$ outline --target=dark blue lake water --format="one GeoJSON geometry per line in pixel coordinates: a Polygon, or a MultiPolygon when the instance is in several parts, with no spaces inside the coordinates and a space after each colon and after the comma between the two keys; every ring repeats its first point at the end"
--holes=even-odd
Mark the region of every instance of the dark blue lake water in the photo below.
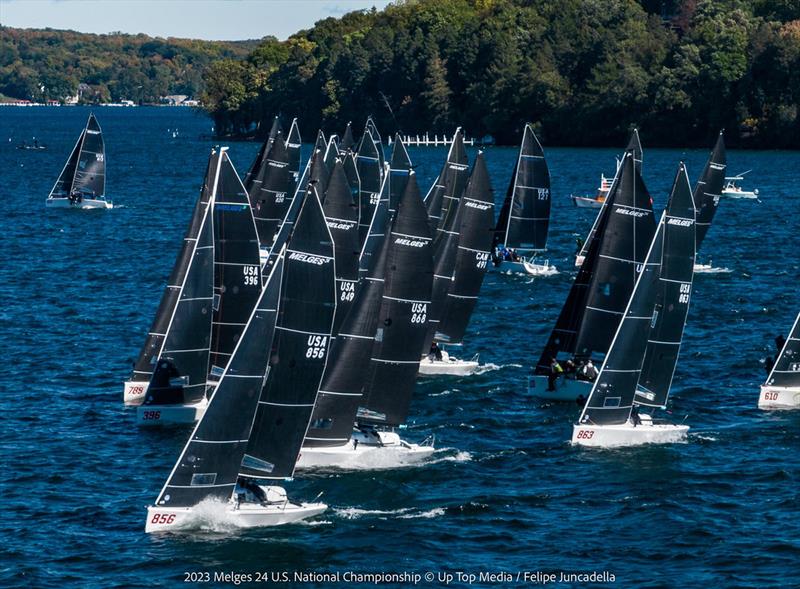
{"type": "MultiPolygon", "coordinates": [[[[435,433],[439,449],[430,464],[390,471],[305,475],[286,485],[291,497],[310,501],[320,490],[331,509],[315,522],[281,528],[178,536],[145,535],[145,507],[154,500],[187,437],[188,430],[140,431],[122,404],[122,385],[154,314],[200,186],[211,142],[198,137],[212,128],[209,119],[184,109],[96,109],[107,145],[108,193],[116,208],[103,212],[45,211],[45,199],[89,113],[85,108],[4,108],[0,114],[0,185],[2,189],[0,288],[3,351],[0,432],[3,517],[0,522],[0,587],[147,587],[184,585],[185,572],[315,571],[512,573],[514,586],[518,571],[611,572],[621,587],[737,587],[800,586],[800,466],[800,412],[765,413],[756,409],[758,387],[765,375],[760,359],[774,352],[773,336],[789,329],[800,304],[795,244],[800,200],[800,152],[729,152],[729,171],[753,170],[745,185],[760,188],[761,201],[724,200],[701,255],[731,273],[697,276],[682,353],[673,385],[672,411],[692,426],[687,444],[609,451],[576,450],[568,442],[577,407],[549,405],[527,396],[526,376],[549,334],[573,277],[574,236],[587,233],[595,212],[573,208],[570,192],[594,192],[601,172],[613,174],[615,149],[547,149],[554,198],[549,252],[562,274],[536,280],[493,273],[487,276],[463,353],[478,353],[486,371],[470,378],[420,380],[405,436],[416,441],[435,433]],[[14,145],[35,136],[49,146],[42,152],[16,150],[14,145]]],[[[648,149],[645,129],[644,177],[659,210],[664,205],[679,159],[685,159],[694,183],[708,152],[648,149]]],[[[514,148],[491,148],[487,153],[496,199],[501,202],[516,156],[514,148]]],[[[444,148],[409,149],[425,189],[437,173],[445,156],[444,148]]],[[[259,146],[234,142],[230,155],[243,175],[259,146]]]]}

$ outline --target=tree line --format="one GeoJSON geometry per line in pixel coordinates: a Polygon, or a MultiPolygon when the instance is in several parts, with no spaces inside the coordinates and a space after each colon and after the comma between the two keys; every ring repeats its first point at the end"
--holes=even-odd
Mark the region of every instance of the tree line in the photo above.
{"type": "Polygon", "coordinates": [[[127,99],[139,103],[155,103],[161,96],[180,94],[196,97],[204,86],[202,76],[206,67],[213,62],[223,59],[244,59],[257,45],[258,41],[220,42],[167,38],[153,38],[146,35],[130,35],[118,33],[99,35],[49,29],[40,30],[0,27],[0,94],[11,98],[35,101],[63,100],[78,93],[79,84],[86,84],[81,94],[82,103],[98,103],[127,99]]]}
{"type": "Polygon", "coordinates": [[[800,2],[793,0],[398,0],[383,10],[361,11],[323,20],[283,41],[265,39],[242,60],[233,56],[213,61],[205,70],[202,99],[220,134],[263,136],[275,114],[299,116],[305,138],[313,136],[317,128],[340,130],[351,120],[359,124],[371,113],[382,131],[449,133],[460,124],[475,138],[491,133],[498,143],[515,144],[526,121],[534,123],[544,142],[553,145],[622,145],[631,126],[638,124],[650,145],[710,145],[720,128],[725,128],[729,145],[755,147],[800,147],[798,103],[800,96],[800,2]]]}

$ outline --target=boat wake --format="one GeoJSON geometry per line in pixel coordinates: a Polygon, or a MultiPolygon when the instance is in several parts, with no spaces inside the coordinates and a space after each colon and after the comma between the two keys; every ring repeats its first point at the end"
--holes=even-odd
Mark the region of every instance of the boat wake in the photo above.
{"type": "Polygon", "coordinates": [[[215,499],[206,499],[194,506],[188,517],[184,519],[179,528],[195,530],[199,532],[228,533],[237,530],[241,528],[232,512],[230,511],[229,504],[215,499]]]}
{"type": "Polygon", "coordinates": [[[365,517],[373,517],[384,520],[396,518],[397,519],[428,519],[438,517],[445,514],[445,509],[440,507],[424,511],[420,511],[413,508],[403,508],[395,510],[371,510],[352,507],[350,508],[335,509],[334,513],[345,519],[351,520],[358,519],[365,517]]]}
{"type": "Polygon", "coordinates": [[[507,368],[521,368],[523,365],[512,363],[499,365],[492,363],[487,363],[479,366],[474,373],[476,375],[480,375],[485,373],[502,369],[507,368]]]}
{"type": "Polygon", "coordinates": [[[694,267],[694,273],[699,274],[711,274],[730,273],[733,271],[726,267],[714,267],[709,264],[696,264],[694,267]]]}

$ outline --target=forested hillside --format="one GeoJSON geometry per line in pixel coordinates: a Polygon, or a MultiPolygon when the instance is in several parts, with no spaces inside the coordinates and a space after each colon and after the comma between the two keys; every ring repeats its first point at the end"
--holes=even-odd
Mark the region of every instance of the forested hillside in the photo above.
{"type": "Polygon", "coordinates": [[[83,102],[93,103],[128,99],[137,102],[156,102],[159,97],[172,94],[197,95],[203,88],[202,73],[212,61],[228,58],[244,58],[256,45],[257,41],[229,42],[216,42],[119,34],[99,35],[49,29],[41,30],[0,27],[0,93],[9,97],[34,101],[61,100],[77,94],[79,83],[90,86],[81,93],[83,102]]]}
{"type": "Polygon", "coordinates": [[[473,137],[492,133],[500,143],[517,142],[524,121],[534,121],[548,145],[621,145],[631,124],[640,125],[647,145],[709,145],[719,128],[726,127],[729,144],[759,147],[800,147],[797,104],[800,97],[800,3],[792,0],[645,0],[401,0],[380,11],[357,12],[323,20],[283,42],[265,40],[245,59],[221,59],[206,70],[204,103],[223,132],[245,135],[280,111],[287,116],[300,115],[306,138],[319,127],[340,131],[349,119],[360,125],[368,113],[374,114],[381,129],[413,133],[450,131],[461,123],[473,137]]]}

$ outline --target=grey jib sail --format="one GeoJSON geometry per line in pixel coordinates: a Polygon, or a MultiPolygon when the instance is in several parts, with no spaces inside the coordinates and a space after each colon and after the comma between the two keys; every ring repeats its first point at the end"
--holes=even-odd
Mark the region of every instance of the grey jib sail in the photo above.
{"type": "MultiPolygon", "coordinates": [[[[633,154],[635,166],[639,174],[641,175],[643,160],[643,149],[639,138],[638,129],[634,128],[624,152],[633,154]]],[[[589,244],[595,232],[600,218],[607,206],[608,202],[607,196],[601,207],[601,209],[598,213],[588,236],[581,249],[579,255],[585,256],[588,251],[589,244]]],[[[620,174],[621,160],[618,160],[617,169],[615,173],[615,179],[620,174]]]]}
{"type": "MultiPolygon", "coordinates": [[[[213,216],[207,206],[196,241],[190,253],[191,257],[166,334],[163,346],[155,366],[145,398],[144,405],[158,405],[194,403],[202,399],[205,394],[209,369],[209,361],[212,320],[214,271],[213,216]]],[[[212,208],[221,166],[221,154],[212,152],[209,170],[215,171],[210,202],[212,208]]]]}
{"type": "Polygon", "coordinates": [[[800,313],[794,323],[788,337],[785,342],[766,381],[766,385],[781,387],[795,387],[800,386],[800,313]]]}
{"type": "Polygon", "coordinates": [[[50,198],[103,198],[105,193],[105,167],[106,169],[104,142],[101,130],[94,115],[90,114],[85,127],[64,168],[50,194],[50,198]]]}
{"type": "Polygon", "coordinates": [[[240,470],[241,474],[257,478],[282,479],[292,476],[302,442],[305,436],[327,358],[336,303],[333,245],[316,190],[311,185],[307,190],[302,207],[287,246],[278,318],[271,352],[269,377],[262,390],[245,457],[240,470]]]}
{"type": "Polygon", "coordinates": [[[454,267],[452,284],[445,300],[444,311],[435,336],[437,340],[448,343],[458,343],[462,341],[477,299],[488,265],[493,238],[494,210],[493,194],[483,152],[480,152],[476,158],[470,178],[459,206],[458,219],[458,247],[454,267]]]}
{"type": "Polygon", "coordinates": [[[663,228],[663,246],[654,312],[635,399],[636,404],[657,407],[665,407],[678,357],[691,296],[696,236],[695,205],[685,167],[682,163],[679,168],[662,222],[663,228]]]}
{"type": "Polygon", "coordinates": [[[546,247],[551,204],[550,185],[550,176],[543,150],[530,124],[526,124],[517,161],[505,201],[501,210],[497,226],[498,241],[507,247],[530,251],[543,251],[546,247]]]}
{"type": "Polygon", "coordinates": [[[330,353],[304,445],[309,447],[340,446],[348,442],[351,436],[358,408],[361,403],[368,372],[365,367],[369,366],[374,344],[384,285],[384,276],[391,240],[381,240],[379,250],[374,253],[374,261],[357,292],[351,309],[344,321],[338,334],[332,341],[330,353]]]}
{"type": "Polygon", "coordinates": [[[228,155],[227,147],[221,149],[221,166],[213,208],[214,250],[214,297],[210,365],[210,379],[215,380],[220,377],[243,330],[261,291],[261,279],[259,241],[248,195],[228,155]]]}
{"type": "Polygon", "coordinates": [[[389,252],[387,257],[384,287],[378,319],[375,343],[369,368],[364,402],[358,413],[358,422],[398,426],[406,420],[419,368],[420,353],[427,329],[426,321],[431,296],[433,267],[431,234],[426,210],[420,196],[415,174],[412,172],[391,228],[389,252]]]}
{"type": "Polygon", "coordinates": [[[623,157],[613,202],[608,204],[608,221],[601,239],[594,273],[590,280],[586,301],[586,310],[576,338],[575,354],[582,357],[590,356],[593,351],[602,354],[607,351],[634,285],[641,264],[644,260],[655,230],[655,221],[652,208],[652,201],[641,177],[635,167],[632,155],[628,153],[623,157]]]}
{"type": "Polygon", "coordinates": [[[358,199],[360,215],[359,220],[359,237],[362,244],[366,239],[375,208],[377,206],[381,188],[381,165],[377,147],[369,131],[365,131],[360,143],[356,157],[356,162],[360,184],[360,190],[358,199]]]}
{"type": "Polygon", "coordinates": [[[455,133],[444,165],[439,175],[426,196],[425,203],[427,209],[434,238],[438,242],[444,237],[436,234],[436,230],[446,225],[451,226],[455,211],[454,204],[458,202],[465,185],[469,171],[468,160],[463,141],[462,133],[459,127],[455,133]]]}
{"type": "Polygon", "coordinates": [[[183,240],[181,250],[177,258],[163,293],[154,319],[134,366],[130,380],[136,382],[149,382],[164,343],[168,328],[181,292],[188,269],[194,257],[196,244],[207,213],[219,159],[212,155],[209,159],[202,189],[195,205],[191,219],[183,240]]]}
{"type": "Polygon", "coordinates": [[[333,334],[338,333],[339,328],[350,309],[354,300],[358,281],[359,257],[360,251],[358,229],[358,208],[352,197],[342,161],[338,158],[334,165],[323,206],[326,222],[334,244],[337,301],[336,312],[333,325],[333,334]]]}
{"type": "Polygon", "coordinates": [[[289,163],[289,154],[282,134],[278,132],[274,138],[269,140],[269,146],[263,158],[262,164],[257,171],[248,191],[250,204],[252,208],[258,232],[259,243],[264,247],[270,247],[280,224],[284,219],[292,201],[295,179],[289,163]]]}
{"type": "Polygon", "coordinates": [[[694,200],[697,210],[696,233],[696,247],[698,251],[709,229],[716,211],[725,182],[726,160],[726,153],[723,132],[720,132],[714,147],[697,184],[694,191],[694,200]]]}
{"type": "Polygon", "coordinates": [[[187,507],[209,498],[225,501],[232,497],[251,430],[263,382],[266,377],[270,351],[273,338],[284,263],[282,256],[277,259],[270,276],[248,321],[244,332],[203,416],[196,426],[158,497],[156,505],[187,507]]]}

